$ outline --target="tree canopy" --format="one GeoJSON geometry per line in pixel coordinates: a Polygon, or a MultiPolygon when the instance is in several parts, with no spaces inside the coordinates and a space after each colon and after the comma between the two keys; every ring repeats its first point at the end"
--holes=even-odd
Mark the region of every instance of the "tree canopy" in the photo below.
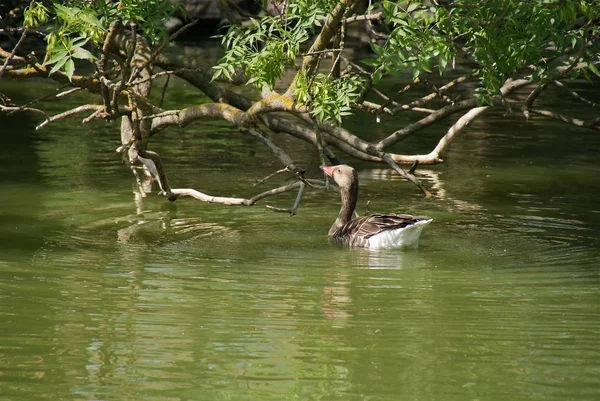
{"type": "Polygon", "coordinates": [[[183,3],[167,0],[75,1],[49,2],[34,0],[22,11],[21,26],[3,26],[1,32],[11,43],[10,48],[0,50],[0,79],[40,77],[56,81],[66,91],[83,90],[93,94],[98,101],[52,116],[25,105],[17,105],[0,93],[0,109],[6,113],[29,112],[44,114],[39,129],[60,119],[88,112],[82,123],[97,119],[120,120],[121,153],[140,183],[143,178],[136,168],[141,165],[170,201],[185,194],[207,202],[248,205],[275,193],[299,189],[299,199],[305,186],[320,186],[322,181],[308,179],[287,152],[272,140],[271,133],[291,135],[311,144],[323,163],[338,163],[338,153],[363,160],[385,163],[429,195],[414,173],[417,165],[443,163],[443,154],[455,136],[488,109],[497,108],[521,111],[526,118],[534,114],[593,130],[600,130],[600,118],[587,121],[537,106],[545,90],[560,90],[590,107],[600,107],[568,87],[571,80],[582,78],[592,80],[599,75],[600,6],[596,0],[432,0],[414,1],[302,0],[262,1],[262,12],[247,17],[230,3],[232,19],[217,37],[224,49],[224,56],[214,65],[175,56],[164,49],[196,20],[170,35],[161,21],[183,8],[183,3]],[[159,155],[149,149],[153,135],[168,135],[170,126],[181,126],[207,119],[224,120],[259,141],[282,163],[282,171],[294,175],[295,182],[246,199],[213,197],[193,189],[171,187],[159,155]],[[147,99],[158,77],[174,75],[186,80],[209,98],[209,102],[185,105],[181,109],[165,110],[147,99]],[[392,118],[411,113],[411,122],[375,141],[343,127],[344,118],[353,113],[365,113],[392,118]],[[445,130],[434,149],[421,155],[392,153],[404,138],[414,135],[434,123],[445,130]],[[46,42],[44,53],[26,51],[24,38],[33,36],[46,42]],[[407,85],[391,94],[382,82],[397,76],[406,77],[407,85]],[[360,60],[350,57],[352,47],[369,45],[371,55],[360,60]],[[242,87],[256,88],[251,96],[242,87]],[[413,165],[407,172],[402,164],[413,165]]]}

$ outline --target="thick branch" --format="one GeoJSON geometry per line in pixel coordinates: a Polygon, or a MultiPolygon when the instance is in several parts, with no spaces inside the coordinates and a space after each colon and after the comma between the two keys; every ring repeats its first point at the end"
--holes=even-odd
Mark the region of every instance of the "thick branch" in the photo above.
{"type": "Polygon", "coordinates": [[[437,157],[439,157],[447,148],[451,142],[460,131],[467,126],[470,125],[475,118],[489,108],[489,106],[484,106],[478,107],[472,109],[466,113],[450,128],[431,153],[437,157]]]}
{"type": "Polygon", "coordinates": [[[347,10],[353,10],[359,1],[357,0],[340,0],[329,14],[325,23],[319,34],[314,41],[307,53],[308,55],[303,58],[303,62],[299,72],[295,76],[286,93],[287,96],[292,97],[295,87],[295,82],[303,71],[307,76],[311,76],[315,71],[321,56],[320,52],[326,49],[332,39],[338,32],[340,28],[347,10]]]}
{"type": "Polygon", "coordinates": [[[228,121],[237,126],[242,122],[243,112],[237,108],[224,103],[207,103],[188,107],[184,109],[174,111],[170,111],[151,116],[152,124],[151,130],[154,132],[171,125],[176,125],[183,127],[195,121],[200,120],[222,119],[228,121]]]}

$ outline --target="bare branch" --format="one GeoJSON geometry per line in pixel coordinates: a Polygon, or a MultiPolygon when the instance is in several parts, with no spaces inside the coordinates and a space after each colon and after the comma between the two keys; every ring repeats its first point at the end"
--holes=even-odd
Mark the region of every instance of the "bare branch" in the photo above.
{"type": "Polygon", "coordinates": [[[299,182],[299,188],[297,196],[293,206],[289,209],[279,208],[268,205],[266,207],[276,212],[284,212],[289,213],[290,217],[295,215],[298,208],[304,192],[306,186],[303,182],[299,182]]]}
{"type": "Polygon", "coordinates": [[[413,174],[405,171],[397,165],[393,159],[390,155],[384,154],[382,159],[389,165],[398,173],[403,177],[418,187],[424,195],[428,198],[432,196],[430,192],[423,185],[413,174]]]}
{"type": "Polygon", "coordinates": [[[347,10],[353,10],[359,1],[357,0],[340,0],[329,14],[326,21],[319,34],[315,39],[312,45],[308,51],[309,56],[305,56],[301,67],[288,88],[286,93],[290,98],[294,90],[298,78],[303,71],[308,75],[312,75],[316,68],[320,58],[319,52],[326,49],[330,42],[337,32],[346,14],[347,10]]]}
{"type": "Polygon", "coordinates": [[[301,181],[297,181],[290,184],[269,190],[261,193],[248,200],[248,207],[254,204],[258,201],[267,197],[282,193],[287,192],[299,187],[303,184],[301,181]]]}
{"type": "Polygon", "coordinates": [[[588,128],[600,131],[600,127],[597,126],[598,122],[597,118],[589,121],[585,121],[580,119],[574,118],[569,117],[561,114],[546,110],[536,109],[529,109],[530,112],[547,117],[568,123],[579,127],[588,128]]]}
{"type": "Polygon", "coordinates": [[[257,180],[253,185],[254,186],[261,184],[275,176],[279,174],[290,172],[290,171],[286,166],[285,168],[278,170],[273,173],[269,174],[269,175],[262,179],[257,180]]]}
{"type": "Polygon", "coordinates": [[[244,198],[222,197],[217,197],[206,194],[190,188],[180,188],[178,189],[171,189],[171,193],[177,197],[180,196],[190,196],[198,200],[209,203],[216,203],[226,205],[250,205],[249,200],[244,198]]]}
{"type": "Polygon", "coordinates": [[[555,79],[552,83],[561,89],[562,89],[572,96],[573,98],[582,102],[595,108],[600,108],[600,104],[594,102],[582,96],[578,93],[569,88],[559,81],[555,79]]]}
{"type": "Polygon", "coordinates": [[[24,29],[18,41],[9,55],[6,59],[1,69],[0,70],[0,80],[1,80],[11,60],[15,55],[18,49],[24,40],[26,36],[27,30],[24,29]]]}
{"type": "Polygon", "coordinates": [[[36,127],[36,131],[51,123],[70,116],[83,112],[93,110],[97,112],[104,109],[104,105],[98,105],[86,104],[88,105],[83,105],[67,111],[60,113],[48,118],[37,126],[36,127]]]}
{"type": "Polygon", "coordinates": [[[228,121],[237,126],[240,126],[244,112],[233,106],[223,103],[207,103],[193,106],[183,109],[164,112],[156,115],[144,117],[152,120],[152,131],[156,131],[171,125],[176,125],[183,127],[197,120],[210,119],[221,119],[228,121]]]}
{"type": "Polygon", "coordinates": [[[21,106],[7,106],[0,104],[0,110],[7,112],[9,112],[9,115],[13,113],[18,112],[26,111],[33,112],[41,114],[47,118],[50,118],[48,114],[42,110],[34,108],[27,107],[21,106]]]}
{"type": "Polygon", "coordinates": [[[438,143],[438,144],[431,153],[437,157],[441,156],[441,155],[447,148],[451,142],[459,132],[467,126],[470,125],[475,118],[489,108],[489,106],[483,106],[481,107],[477,107],[470,110],[461,117],[447,132],[438,143]]]}
{"type": "Polygon", "coordinates": [[[77,92],[81,90],[81,88],[77,87],[73,88],[72,88],[57,94],[54,96],[57,98],[65,97],[73,93],[77,92]]]}
{"type": "Polygon", "coordinates": [[[381,151],[410,135],[454,113],[474,107],[478,104],[475,99],[468,99],[456,103],[447,105],[416,122],[408,125],[401,129],[393,133],[376,144],[376,148],[381,151]]]}

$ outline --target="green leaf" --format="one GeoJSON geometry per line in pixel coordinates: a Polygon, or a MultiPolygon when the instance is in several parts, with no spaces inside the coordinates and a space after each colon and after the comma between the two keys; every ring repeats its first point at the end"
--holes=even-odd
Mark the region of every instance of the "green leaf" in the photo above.
{"type": "Polygon", "coordinates": [[[369,66],[377,67],[382,63],[377,59],[371,58],[367,58],[361,60],[362,63],[369,66]]]}
{"type": "Polygon", "coordinates": [[[64,67],[64,71],[71,82],[72,78],[75,68],[73,60],[70,58],[65,62],[64,67]]]}
{"type": "Polygon", "coordinates": [[[51,75],[61,69],[63,66],[69,59],[68,57],[64,57],[60,59],[59,59],[52,68],[49,73],[49,75],[51,75]]]}
{"type": "Polygon", "coordinates": [[[55,52],[54,52],[50,58],[46,61],[45,60],[44,65],[48,65],[53,64],[64,58],[69,54],[66,50],[60,50],[55,52]]]}
{"type": "Polygon", "coordinates": [[[598,69],[593,63],[594,62],[590,62],[588,65],[588,68],[596,75],[600,77],[600,73],[598,69]]]}
{"type": "Polygon", "coordinates": [[[381,70],[383,69],[378,69],[373,72],[372,82],[374,85],[378,83],[381,80],[383,71],[381,70]]]}
{"type": "Polygon", "coordinates": [[[90,60],[95,59],[94,55],[87,50],[80,47],[78,47],[72,52],[71,57],[79,59],[85,59],[90,60]]]}
{"type": "Polygon", "coordinates": [[[415,80],[419,77],[420,73],[420,69],[419,69],[415,67],[412,72],[413,80],[415,80]]]}
{"type": "Polygon", "coordinates": [[[439,74],[442,75],[446,68],[448,61],[445,54],[443,52],[439,54],[438,60],[438,64],[439,74]]]}
{"type": "Polygon", "coordinates": [[[420,4],[418,3],[412,3],[408,6],[407,11],[409,13],[410,13],[414,11],[414,10],[420,6],[420,4]]]}
{"type": "Polygon", "coordinates": [[[379,55],[377,56],[382,56],[384,53],[384,51],[382,47],[374,43],[371,43],[371,46],[375,54],[379,55]]]}

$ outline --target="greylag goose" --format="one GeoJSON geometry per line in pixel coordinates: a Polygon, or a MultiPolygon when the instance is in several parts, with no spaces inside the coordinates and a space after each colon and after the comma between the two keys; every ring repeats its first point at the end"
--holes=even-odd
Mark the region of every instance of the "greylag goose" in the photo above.
{"type": "Polygon", "coordinates": [[[337,165],[335,166],[319,166],[323,171],[336,182],[340,189],[341,195],[341,209],[335,221],[329,230],[328,237],[330,242],[373,249],[399,247],[417,247],[422,229],[432,221],[430,217],[401,214],[373,214],[352,219],[358,196],[358,177],[356,171],[348,165],[337,165]]]}

